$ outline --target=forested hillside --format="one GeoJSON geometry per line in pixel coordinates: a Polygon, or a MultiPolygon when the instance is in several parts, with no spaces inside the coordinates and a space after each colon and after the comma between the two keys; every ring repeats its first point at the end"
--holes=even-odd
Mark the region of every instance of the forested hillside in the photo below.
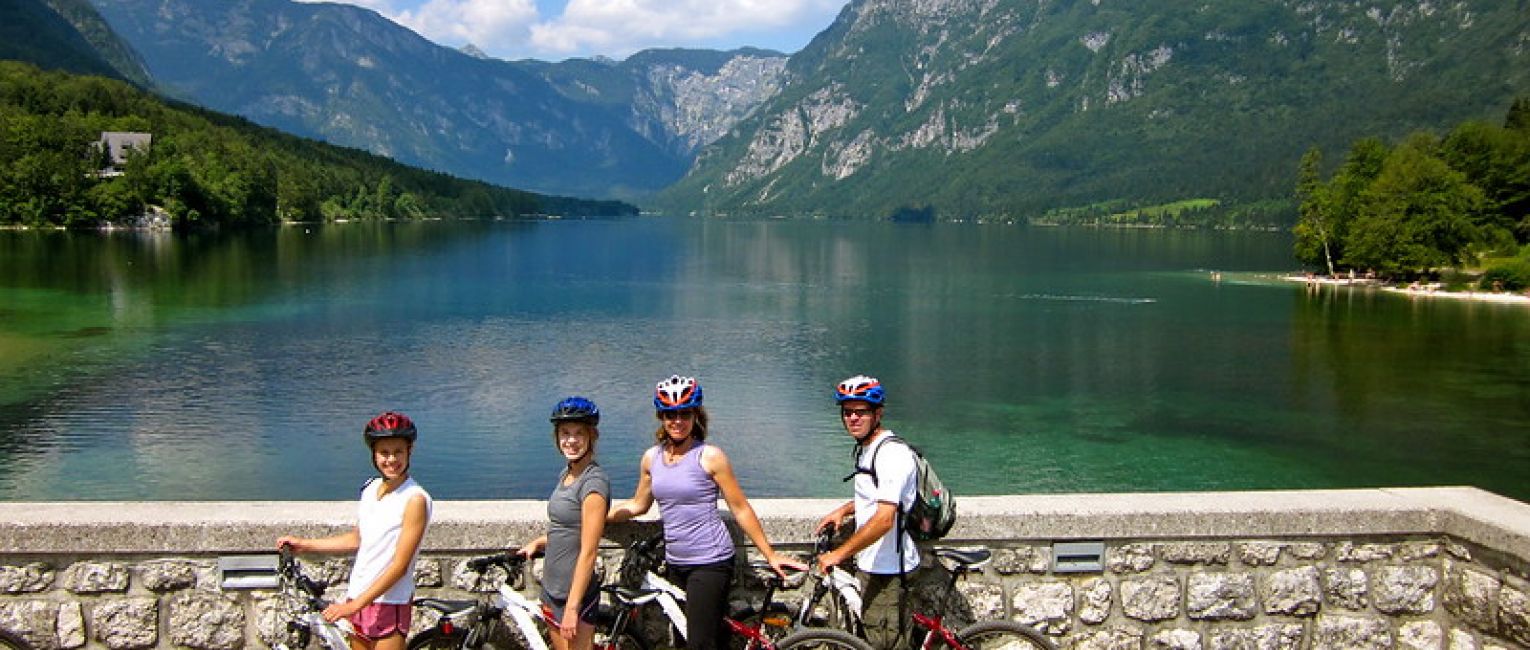
{"type": "Polygon", "coordinates": [[[701,155],[688,176],[661,196],[664,207],[714,215],[824,215],[869,218],[914,214],[939,220],[975,218],[1066,221],[1082,215],[1136,214],[1135,208],[1165,205],[1247,210],[1283,200],[1294,220],[1291,184],[1303,152],[1315,145],[1333,152],[1366,135],[1396,138],[1416,130],[1442,131],[1464,120],[1500,116],[1515,96],[1530,92],[1530,13],[1523,2],[1472,0],[1442,4],[1390,0],[1360,3],[1333,0],[1251,0],[1244,2],[1030,2],[1023,0],[853,0],[834,24],[788,62],[783,90],[701,155]]]}
{"type": "Polygon", "coordinates": [[[287,135],[244,120],[166,101],[118,80],[42,71],[29,64],[0,60],[0,223],[77,226],[134,220],[154,207],[174,226],[249,225],[291,221],[386,218],[515,216],[537,214],[612,215],[636,213],[632,206],[614,201],[593,201],[545,196],[412,168],[375,155],[287,135]],[[147,152],[132,152],[116,177],[101,174],[110,161],[98,142],[105,131],[150,133],[153,141],[147,152]]]}

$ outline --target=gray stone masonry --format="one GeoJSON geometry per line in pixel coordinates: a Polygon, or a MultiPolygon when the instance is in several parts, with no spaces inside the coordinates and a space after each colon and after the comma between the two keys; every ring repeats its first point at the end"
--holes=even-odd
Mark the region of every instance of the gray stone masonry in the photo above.
{"type": "MultiPolygon", "coordinates": [[[[1030,624],[1067,649],[1271,649],[1385,648],[1447,650],[1530,649],[1530,506],[1468,487],[1339,491],[962,497],[957,526],[942,546],[985,546],[996,551],[988,570],[960,580],[946,612],[953,623],[1002,618],[1030,624]],[[1053,542],[1103,541],[1104,554],[1098,571],[1060,572],[1053,569],[1053,542]]],[[[351,527],[353,504],[344,502],[252,503],[0,503],[0,628],[43,650],[79,648],[230,650],[269,647],[286,627],[280,600],[267,590],[224,589],[217,569],[220,555],[271,553],[277,535],[328,535],[351,527]]],[[[544,530],[545,504],[531,501],[439,502],[415,575],[422,596],[480,598],[507,579],[501,574],[482,577],[467,570],[464,560],[533,538],[544,530]]],[[[788,553],[804,554],[816,520],[842,501],[758,499],[753,504],[774,544],[788,553]]],[[[658,527],[651,518],[608,529],[599,569],[614,581],[625,543],[658,527]]],[[[330,583],[330,597],[343,594],[349,558],[304,557],[307,574],[330,583]]],[[[758,580],[741,577],[730,600],[740,605],[757,599],[758,580]]],[[[922,601],[938,601],[942,574],[920,584],[922,601]]],[[[526,594],[535,594],[539,562],[528,571],[526,594]]],[[[416,629],[431,623],[430,614],[416,611],[416,629]]],[[[790,590],[780,598],[792,602],[802,595],[790,590]]]]}

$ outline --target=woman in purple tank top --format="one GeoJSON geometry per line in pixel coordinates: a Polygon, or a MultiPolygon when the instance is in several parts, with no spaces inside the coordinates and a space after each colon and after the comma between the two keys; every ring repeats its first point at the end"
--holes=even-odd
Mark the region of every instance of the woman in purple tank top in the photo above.
{"type": "Polygon", "coordinates": [[[708,416],[702,405],[702,387],[692,378],[675,375],[656,385],[654,403],[660,424],[655,433],[656,445],[642,455],[640,479],[633,498],[612,508],[607,521],[621,522],[646,513],[657,500],[664,533],[669,578],[686,590],[687,646],[688,650],[715,650],[726,636],[722,622],[734,565],[734,547],[716,504],[720,494],[740,528],[779,574],[783,565],[806,571],[806,565],[775,553],[739,484],[727,457],[721,449],[705,443],[708,416]]]}

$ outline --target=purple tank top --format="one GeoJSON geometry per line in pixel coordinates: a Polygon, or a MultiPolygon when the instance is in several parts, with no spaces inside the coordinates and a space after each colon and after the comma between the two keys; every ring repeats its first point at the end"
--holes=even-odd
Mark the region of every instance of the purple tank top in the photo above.
{"type": "Polygon", "coordinates": [[[701,454],[706,444],[697,444],[673,465],[666,465],[662,448],[654,446],[650,463],[651,489],[658,504],[665,537],[667,561],[673,564],[690,565],[713,563],[728,559],[734,555],[733,544],[717,507],[720,488],[701,465],[701,454]]]}

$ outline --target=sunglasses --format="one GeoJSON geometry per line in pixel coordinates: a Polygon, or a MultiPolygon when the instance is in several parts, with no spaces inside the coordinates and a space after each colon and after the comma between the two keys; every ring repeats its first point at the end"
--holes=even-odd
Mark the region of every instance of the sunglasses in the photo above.
{"type": "Polygon", "coordinates": [[[875,412],[875,408],[841,408],[841,414],[843,418],[862,417],[869,417],[875,412]]]}
{"type": "Polygon", "coordinates": [[[690,410],[682,410],[678,411],[662,411],[658,412],[659,419],[667,421],[678,420],[692,420],[695,416],[695,412],[690,410]]]}

